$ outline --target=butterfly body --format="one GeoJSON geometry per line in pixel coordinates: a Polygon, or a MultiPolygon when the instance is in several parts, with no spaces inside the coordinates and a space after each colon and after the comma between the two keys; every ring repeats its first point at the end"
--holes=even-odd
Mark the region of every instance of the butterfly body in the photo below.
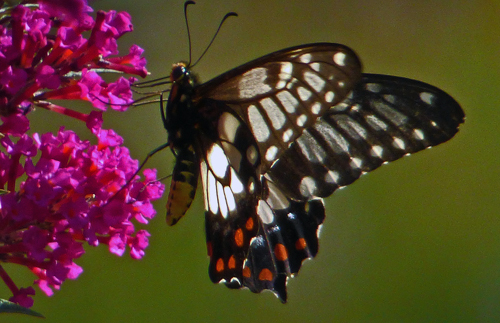
{"type": "Polygon", "coordinates": [[[202,182],[205,210],[207,249],[210,257],[209,276],[214,283],[224,282],[230,288],[246,287],[255,293],[270,289],[283,303],[287,300],[286,288],[287,278],[299,272],[303,260],[317,255],[319,229],[325,217],[325,209],[321,198],[331,195],[337,188],[350,184],[364,173],[405,155],[448,140],[455,134],[464,117],[459,105],[444,92],[427,84],[402,78],[361,73],[361,64],[355,53],[346,46],[330,43],[316,43],[289,48],[261,57],[200,85],[185,64],[175,64],[171,76],[172,86],[166,108],[162,115],[170,146],[176,156],[167,209],[167,223],[174,224],[184,215],[193,200],[199,176],[202,182]]]}

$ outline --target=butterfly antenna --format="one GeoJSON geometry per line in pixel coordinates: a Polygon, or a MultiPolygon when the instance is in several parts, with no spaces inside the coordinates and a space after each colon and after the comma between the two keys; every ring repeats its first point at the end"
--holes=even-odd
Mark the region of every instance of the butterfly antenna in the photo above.
{"type": "Polygon", "coordinates": [[[132,86],[136,88],[145,88],[154,87],[160,85],[169,84],[171,83],[170,78],[170,76],[164,76],[166,77],[162,77],[151,80],[140,82],[133,83],[132,86]]]}
{"type": "Polygon", "coordinates": [[[191,5],[197,4],[193,1],[186,1],[184,4],[184,13],[185,21],[187,32],[188,37],[189,53],[189,61],[188,66],[190,66],[192,57],[191,51],[192,53],[191,44],[191,39],[189,25],[187,15],[187,8],[190,4],[191,5]]]}
{"type": "MultiPolygon", "coordinates": [[[[199,62],[206,53],[211,46],[219,32],[223,24],[228,18],[233,16],[237,18],[238,14],[234,12],[230,12],[226,14],[221,21],[216,32],[211,40],[209,44],[201,55],[196,61],[193,65],[188,64],[188,66],[193,67],[199,62]]],[[[191,55],[190,57],[190,62],[191,60],[191,55]]]]}

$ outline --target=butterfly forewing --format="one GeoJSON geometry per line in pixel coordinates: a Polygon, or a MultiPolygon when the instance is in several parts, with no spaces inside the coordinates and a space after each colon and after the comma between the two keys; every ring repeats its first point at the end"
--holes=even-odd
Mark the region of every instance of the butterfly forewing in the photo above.
{"type": "Polygon", "coordinates": [[[195,92],[195,100],[212,99],[226,103],[250,128],[257,142],[262,159],[262,172],[266,171],[301,133],[305,128],[309,127],[332,106],[343,100],[359,81],[361,74],[361,64],[353,51],[343,45],[326,43],[299,46],[273,53],[243,65],[220,76],[198,87],[195,92]]]}

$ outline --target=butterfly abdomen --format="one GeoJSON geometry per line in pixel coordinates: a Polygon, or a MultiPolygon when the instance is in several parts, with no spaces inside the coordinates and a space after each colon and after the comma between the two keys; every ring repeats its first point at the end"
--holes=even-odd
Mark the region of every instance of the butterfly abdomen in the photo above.
{"type": "Polygon", "coordinates": [[[192,147],[188,147],[190,148],[179,151],[176,157],[176,162],[174,167],[168,200],[166,205],[167,211],[167,215],[166,220],[168,225],[174,225],[186,212],[189,208],[195,196],[199,174],[199,164],[195,153],[192,147]]]}

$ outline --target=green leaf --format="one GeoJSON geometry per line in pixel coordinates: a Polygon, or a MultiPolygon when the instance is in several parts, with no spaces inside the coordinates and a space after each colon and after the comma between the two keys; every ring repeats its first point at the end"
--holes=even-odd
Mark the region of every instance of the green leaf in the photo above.
{"type": "Polygon", "coordinates": [[[45,317],[41,314],[32,310],[19,305],[6,300],[0,299],[0,314],[3,313],[16,313],[30,315],[32,316],[44,318],[45,317]]]}

